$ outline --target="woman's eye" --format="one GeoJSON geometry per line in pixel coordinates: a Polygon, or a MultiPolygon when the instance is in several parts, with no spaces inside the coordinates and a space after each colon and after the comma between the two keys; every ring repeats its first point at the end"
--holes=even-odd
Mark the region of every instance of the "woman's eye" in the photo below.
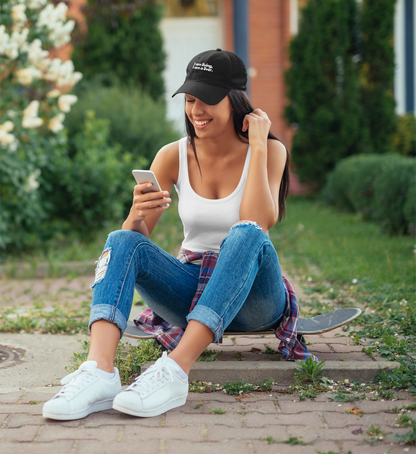
{"type": "Polygon", "coordinates": [[[185,98],[185,99],[187,103],[194,102],[194,100],[193,99],[189,99],[185,98]]]}

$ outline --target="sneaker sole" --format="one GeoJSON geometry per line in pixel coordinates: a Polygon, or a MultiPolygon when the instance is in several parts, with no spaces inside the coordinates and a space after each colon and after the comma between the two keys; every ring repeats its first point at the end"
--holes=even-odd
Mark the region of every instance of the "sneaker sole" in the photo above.
{"type": "Polygon", "coordinates": [[[186,402],[187,394],[176,398],[170,401],[164,405],[156,409],[147,411],[143,410],[140,411],[129,408],[123,407],[122,405],[115,403],[112,408],[119,411],[130,415],[142,417],[151,417],[160,415],[171,409],[184,405],[186,402]]]}
{"type": "Polygon", "coordinates": [[[43,417],[46,418],[58,420],[71,420],[80,419],[85,417],[92,413],[107,410],[112,409],[114,399],[106,399],[108,400],[101,401],[96,403],[81,411],[75,413],[65,414],[57,414],[43,410],[43,417]]]}

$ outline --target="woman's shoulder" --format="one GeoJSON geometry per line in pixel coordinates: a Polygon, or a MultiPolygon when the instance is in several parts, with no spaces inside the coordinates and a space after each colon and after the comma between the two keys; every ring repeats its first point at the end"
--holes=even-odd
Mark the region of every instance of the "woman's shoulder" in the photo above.
{"type": "Polygon", "coordinates": [[[180,140],[173,142],[168,144],[162,147],[157,153],[155,157],[153,162],[152,167],[157,173],[161,173],[167,177],[174,183],[176,183],[178,177],[179,167],[179,146],[180,140]]]}

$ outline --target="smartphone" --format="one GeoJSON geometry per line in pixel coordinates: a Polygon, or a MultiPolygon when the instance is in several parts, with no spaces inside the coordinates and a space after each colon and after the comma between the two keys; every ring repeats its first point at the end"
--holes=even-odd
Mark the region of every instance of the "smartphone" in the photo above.
{"type": "MultiPolygon", "coordinates": [[[[147,183],[152,183],[152,187],[151,188],[147,188],[141,192],[145,193],[152,192],[157,192],[162,191],[162,190],[153,171],[149,170],[133,170],[132,172],[135,179],[138,184],[147,183]]],[[[160,205],[163,206],[167,206],[167,204],[163,204],[165,205],[160,205]]]]}

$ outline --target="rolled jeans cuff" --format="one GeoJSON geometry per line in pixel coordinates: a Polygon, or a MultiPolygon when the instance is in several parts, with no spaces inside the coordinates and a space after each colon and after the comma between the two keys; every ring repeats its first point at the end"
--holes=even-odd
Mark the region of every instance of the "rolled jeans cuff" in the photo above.
{"type": "Polygon", "coordinates": [[[127,321],[122,312],[113,306],[106,304],[98,304],[92,306],[88,328],[91,332],[91,325],[95,322],[102,319],[114,324],[120,329],[121,333],[120,337],[122,337],[127,326],[127,321]]]}
{"type": "Polygon", "coordinates": [[[211,309],[205,306],[200,305],[196,305],[194,309],[189,313],[186,319],[187,319],[188,324],[190,320],[195,320],[203,324],[209,328],[213,332],[214,336],[213,342],[216,342],[222,337],[224,329],[223,328],[223,321],[219,315],[211,309]]]}

